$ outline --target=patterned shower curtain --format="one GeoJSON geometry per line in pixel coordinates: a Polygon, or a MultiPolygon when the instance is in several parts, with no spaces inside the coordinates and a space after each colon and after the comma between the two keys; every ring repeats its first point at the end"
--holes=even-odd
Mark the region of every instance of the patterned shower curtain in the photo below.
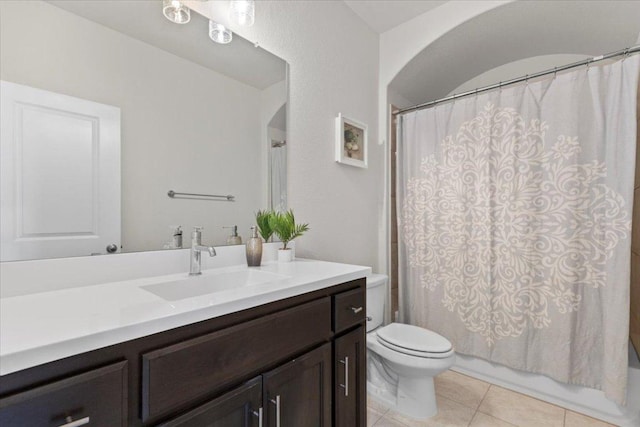
{"type": "Polygon", "coordinates": [[[399,127],[397,177],[401,312],[405,322],[431,329],[450,339],[459,353],[475,356],[521,370],[543,374],[560,381],[600,389],[612,400],[622,404],[626,396],[630,274],[630,232],[636,145],[636,98],[640,58],[632,56],[608,65],[586,67],[538,81],[481,94],[403,115],[399,127]]]}

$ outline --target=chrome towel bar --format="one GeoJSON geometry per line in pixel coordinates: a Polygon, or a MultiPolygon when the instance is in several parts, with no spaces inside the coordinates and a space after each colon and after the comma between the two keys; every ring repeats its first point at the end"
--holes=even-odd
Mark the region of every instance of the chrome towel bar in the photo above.
{"type": "Polygon", "coordinates": [[[222,201],[226,200],[227,201],[235,201],[235,196],[231,195],[214,195],[193,193],[189,193],[177,192],[171,190],[166,194],[171,198],[184,198],[201,199],[199,200],[205,199],[209,199],[218,200],[222,199],[222,201]]]}

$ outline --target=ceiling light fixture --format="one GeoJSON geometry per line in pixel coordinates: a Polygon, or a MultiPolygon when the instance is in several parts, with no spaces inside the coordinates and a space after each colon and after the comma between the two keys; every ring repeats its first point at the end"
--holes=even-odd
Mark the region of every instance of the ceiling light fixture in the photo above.
{"type": "Polygon", "coordinates": [[[255,0],[231,0],[229,12],[229,16],[232,21],[233,22],[246,27],[250,26],[254,24],[255,16],[255,0]]]}
{"type": "Polygon", "coordinates": [[[211,20],[209,20],[209,36],[214,42],[222,44],[226,44],[232,41],[233,32],[221,24],[218,23],[211,20]]]}
{"type": "Polygon", "coordinates": [[[163,13],[166,18],[172,22],[179,24],[187,24],[190,20],[190,9],[184,5],[181,1],[177,0],[163,0],[163,13]]]}

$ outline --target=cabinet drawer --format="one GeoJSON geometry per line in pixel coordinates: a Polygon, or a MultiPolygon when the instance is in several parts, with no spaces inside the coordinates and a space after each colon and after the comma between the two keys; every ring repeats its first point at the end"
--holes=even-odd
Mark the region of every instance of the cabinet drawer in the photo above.
{"type": "Polygon", "coordinates": [[[4,427],[45,426],[57,427],[69,424],[75,426],[110,427],[127,425],[127,369],[125,361],[107,366],[0,399],[0,425],[4,427]]]}
{"type": "Polygon", "coordinates": [[[252,375],[258,374],[265,368],[293,356],[304,349],[331,339],[331,304],[329,296],[296,307],[285,310],[151,352],[142,355],[142,417],[145,422],[197,401],[252,375]]]}
{"type": "Polygon", "coordinates": [[[340,293],[333,296],[333,331],[337,333],[363,321],[366,315],[366,310],[365,301],[366,303],[365,291],[362,287],[349,291],[340,293]]]}

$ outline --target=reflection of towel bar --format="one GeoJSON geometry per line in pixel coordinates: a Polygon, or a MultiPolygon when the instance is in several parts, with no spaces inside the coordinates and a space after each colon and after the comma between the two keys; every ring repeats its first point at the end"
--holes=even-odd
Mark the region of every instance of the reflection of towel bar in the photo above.
{"type": "Polygon", "coordinates": [[[175,192],[171,190],[167,193],[170,198],[184,198],[207,199],[223,199],[227,201],[235,201],[235,197],[232,195],[210,195],[206,194],[188,193],[175,192]]]}

